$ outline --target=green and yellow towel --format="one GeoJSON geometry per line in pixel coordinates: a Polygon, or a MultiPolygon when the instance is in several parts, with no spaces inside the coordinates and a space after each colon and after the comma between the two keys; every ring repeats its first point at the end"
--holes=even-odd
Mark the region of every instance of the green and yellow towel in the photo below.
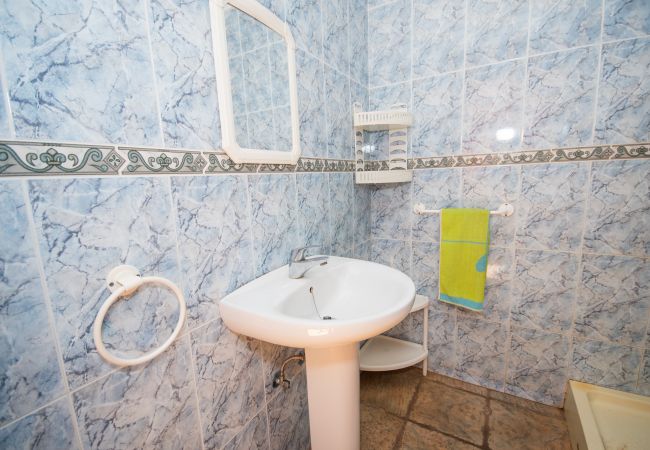
{"type": "Polygon", "coordinates": [[[439,281],[439,300],[476,311],[482,311],[484,302],[489,236],[489,211],[481,209],[459,209],[454,208],[441,210],[440,276],[439,281]]]}

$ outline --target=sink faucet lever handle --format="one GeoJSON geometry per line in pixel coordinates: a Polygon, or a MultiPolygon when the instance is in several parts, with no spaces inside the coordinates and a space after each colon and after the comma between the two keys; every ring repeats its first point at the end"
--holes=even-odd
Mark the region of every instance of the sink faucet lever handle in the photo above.
{"type": "Polygon", "coordinates": [[[323,246],[319,244],[317,245],[312,245],[293,249],[291,252],[291,261],[296,262],[306,261],[305,260],[305,254],[307,250],[312,249],[319,249],[323,246]]]}

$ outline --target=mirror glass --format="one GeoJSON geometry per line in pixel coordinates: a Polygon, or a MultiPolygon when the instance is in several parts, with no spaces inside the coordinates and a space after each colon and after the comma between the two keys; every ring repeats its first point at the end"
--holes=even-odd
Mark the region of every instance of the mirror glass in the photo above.
{"type": "Polygon", "coordinates": [[[292,152],[292,128],[289,83],[289,68],[287,58],[287,45],[283,37],[259,21],[231,5],[226,4],[224,12],[234,120],[237,143],[242,149],[272,150],[286,152],[292,152]]]}

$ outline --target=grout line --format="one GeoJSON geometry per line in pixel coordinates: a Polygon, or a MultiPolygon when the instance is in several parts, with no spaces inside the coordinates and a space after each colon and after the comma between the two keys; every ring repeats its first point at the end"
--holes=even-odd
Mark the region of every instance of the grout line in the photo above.
{"type": "MultiPolygon", "coordinates": [[[[205,450],[205,444],[202,420],[202,416],[198,396],[198,381],[196,375],[196,361],[191,342],[191,332],[188,325],[188,321],[186,318],[184,336],[179,336],[179,340],[186,337],[187,339],[187,347],[186,351],[189,351],[191,384],[194,394],[195,405],[199,430],[199,434],[201,441],[201,448],[205,450]]],[[[178,267],[179,286],[182,292],[184,292],[185,277],[183,275],[179,242],[179,226],[178,222],[179,218],[178,210],[172,187],[172,176],[168,177],[168,191],[170,198],[174,237],[175,246],[176,260],[178,267]]],[[[178,352],[182,351],[179,345],[178,352]]]]}
{"type": "Polygon", "coordinates": [[[4,59],[2,54],[0,54],[0,89],[4,94],[0,100],[5,106],[5,110],[7,117],[7,124],[9,128],[9,132],[11,137],[15,138],[16,134],[15,125],[13,117],[13,113],[12,109],[10,96],[6,69],[4,59]]]}
{"type": "Polygon", "coordinates": [[[462,67],[460,70],[462,87],[461,85],[460,112],[460,129],[459,144],[457,150],[459,154],[463,154],[464,142],[465,139],[464,132],[465,113],[467,74],[466,62],[467,58],[468,25],[469,5],[469,0],[465,0],[464,4],[463,37],[463,56],[462,67]]]}
{"type": "Polygon", "coordinates": [[[594,95],[594,103],[592,115],[592,121],[593,119],[591,134],[591,141],[592,145],[596,140],[596,129],[598,121],[600,86],[603,67],[603,38],[604,28],[605,6],[605,0],[601,0],[601,18],[599,38],[598,43],[594,44],[598,51],[598,57],[596,71],[596,78],[595,83],[596,83],[594,95]]]}
{"type": "Polygon", "coordinates": [[[199,434],[201,441],[201,449],[205,450],[205,443],[203,423],[203,417],[200,405],[198,394],[197,362],[192,343],[191,335],[188,332],[187,339],[187,343],[190,360],[190,367],[191,385],[194,392],[194,398],[198,424],[199,428],[199,434]]]}
{"type": "Polygon", "coordinates": [[[530,44],[532,16],[532,9],[529,1],[528,3],[527,32],[525,56],[523,63],[525,64],[522,91],[522,98],[521,103],[522,109],[520,119],[520,128],[519,133],[520,137],[519,142],[518,149],[522,149],[526,148],[525,143],[526,131],[528,127],[527,113],[528,101],[528,90],[530,73],[529,72],[531,55],[530,54],[530,44]]]}
{"type": "MultiPolygon", "coordinates": [[[[63,386],[64,394],[68,399],[68,406],[70,409],[72,426],[79,448],[83,448],[80,430],[72,398],[70,386],[65,368],[65,363],[56,326],[56,320],[54,314],[54,310],[47,283],[43,261],[37,236],[36,228],[32,204],[29,194],[27,180],[23,180],[20,184],[22,190],[28,229],[27,232],[30,234],[32,247],[38,268],[39,276],[43,298],[43,306],[46,311],[48,322],[48,326],[55,349],[57,361],[59,367],[61,382],[63,386]]],[[[33,414],[33,411],[32,411],[25,415],[33,414]]]]}
{"type": "Polygon", "coordinates": [[[143,2],[144,4],[144,10],[145,22],[149,55],[149,61],[151,65],[151,72],[155,96],[155,100],[158,119],[158,124],[160,135],[160,141],[164,147],[165,142],[165,138],[162,115],[162,112],[160,104],[160,89],[159,89],[153,54],[153,46],[151,34],[150,5],[150,0],[147,0],[143,2]]]}

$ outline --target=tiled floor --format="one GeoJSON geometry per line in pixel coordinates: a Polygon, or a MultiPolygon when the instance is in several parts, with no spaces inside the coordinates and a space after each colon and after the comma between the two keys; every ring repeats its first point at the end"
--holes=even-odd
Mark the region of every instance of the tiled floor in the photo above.
{"type": "Polygon", "coordinates": [[[361,432],[362,450],[414,450],[418,449],[451,450],[491,449],[496,450],[570,450],[568,433],[562,410],[512,396],[431,373],[427,377],[423,377],[420,369],[411,368],[388,372],[361,372],[361,432]]]}

